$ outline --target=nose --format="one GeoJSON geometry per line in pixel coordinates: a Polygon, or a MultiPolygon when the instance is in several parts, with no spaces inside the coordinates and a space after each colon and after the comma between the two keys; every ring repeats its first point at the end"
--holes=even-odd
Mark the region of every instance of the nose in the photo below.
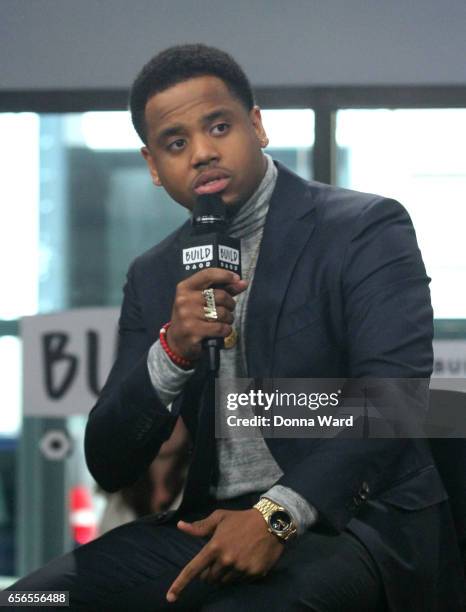
{"type": "Polygon", "coordinates": [[[192,164],[194,168],[198,168],[199,166],[208,165],[213,161],[218,161],[220,155],[213,139],[206,134],[197,134],[192,140],[191,147],[192,145],[192,164]]]}

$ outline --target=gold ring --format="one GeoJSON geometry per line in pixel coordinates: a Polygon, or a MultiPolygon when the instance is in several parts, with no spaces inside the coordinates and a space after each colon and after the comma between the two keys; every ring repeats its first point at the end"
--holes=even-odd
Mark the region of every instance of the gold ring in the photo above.
{"type": "Polygon", "coordinates": [[[218,314],[216,308],[215,297],[213,288],[203,290],[203,295],[206,304],[204,307],[204,313],[206,320],[210,321],[214,321],[218,319],[218,314]]]}

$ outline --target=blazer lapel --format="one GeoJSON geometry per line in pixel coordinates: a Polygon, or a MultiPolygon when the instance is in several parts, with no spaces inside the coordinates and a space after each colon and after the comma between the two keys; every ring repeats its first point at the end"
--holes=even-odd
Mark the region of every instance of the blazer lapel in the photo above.
{"type": "Polygon", "coordinates": [[[249,377],[271,377],[274,355],[274,343],[278,319],[280,312],[295,265],[303,249],[310,238],[315,226],[314,204],[308,183],[276,162],[279,171],[275,188],[271,199],[255,273],[249,299],[246,327],[246,351],[249,377]]]}

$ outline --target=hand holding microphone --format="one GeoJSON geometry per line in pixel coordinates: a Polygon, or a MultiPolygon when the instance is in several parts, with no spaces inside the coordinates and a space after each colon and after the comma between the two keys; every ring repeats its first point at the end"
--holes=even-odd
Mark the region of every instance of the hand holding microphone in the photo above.
{"type": "Polygon", "coordinates": [[[240,241],[227,235],[225,231],[225,206],[218,195],[202,195],[193,210],[193,219],[192,232],[182,250],[181,257],[182,272],[186,278],[178,284],[172,312],[171,325],[167,333],[167,341],[171,349],[179,355],[192,361],[199,358],[203,349],[208,352],[210,371],[217,372],[219,364],[219,351],[223,346],[223,339],[232,334],[233,313],[236,305],[233,297],[246,289],[248,282],[240,280],[241,268],[240,241]],[[214,297],[213,308],[216,318],[211,317],[212,312],[205,300],[214,297]],[[204,295],[205,289],[212,289],[214,296],[204,295]]]}
{"type": "Polygon", "coordinates": [[[247,288],[247,281],[243,281],[233,272],[217,268],[208,268],[194,274],[178,284],[171,316],[171,325],[167,333],[167,341],[171,349],[178,354],[192,361],[196,360],[201,356],[203,340],[207,338],[225,338],[232,332],[233,314],[236,305],[232,296],[239,294],[247,288]],[[214,294],[218,320],[214,321],[206,320],[204,309],[206,305],[203,290],[215,285],[214,294]],[[224,288],[217,288],[220,284],[224,288]]]}

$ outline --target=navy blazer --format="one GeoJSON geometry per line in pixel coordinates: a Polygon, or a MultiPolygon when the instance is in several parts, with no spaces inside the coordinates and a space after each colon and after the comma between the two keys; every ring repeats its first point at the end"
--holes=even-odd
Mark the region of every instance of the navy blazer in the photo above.
{"type": "MultiPolygon", "coordinates": [[[[277,163],[279,171],[268,214],[249,300],[246,328],[246,351],[249,377],[284,378],[429,378],[432,367],[432,312],[427,277],[408,212],[396,201],[313,182],[308,183],[277,163]]],[[[393,439],[270,439],[265,441],[284,474],[278,483],[293,488],[318,509],[321,523],[335,533],[348,528],[369,548],[383,574],[391,609],[434,610],[427,602],[442,590],[438,575],[439,556],[447,563],[453,563],[445,541],[452,537],[451,521],[443,503],[446,494],[425,441],[393,439]],[[408,588],[417,579],[422,605],[410,600],[409,607],[399,607],[408,588]],[[414,516],[422,516],[431,538],[420,532],[414,516]]],[[[85,442],[87,462],[92,473],[105,490],[114,491],[135,481],[155,456],[172,431],[176,417],[164,408],[151,384],[147,368],[147,353],[161,326],[169,320],[179,274],[175,261],[189,229],[188,222],[165,240],[135,260],[129,270],[121,313],[118,357],[98,401],[89,416],[85,442]]],[[[196,429],[203,375],[201,366],[180,395],[178,406],[196,445],[196,429]]]]}

